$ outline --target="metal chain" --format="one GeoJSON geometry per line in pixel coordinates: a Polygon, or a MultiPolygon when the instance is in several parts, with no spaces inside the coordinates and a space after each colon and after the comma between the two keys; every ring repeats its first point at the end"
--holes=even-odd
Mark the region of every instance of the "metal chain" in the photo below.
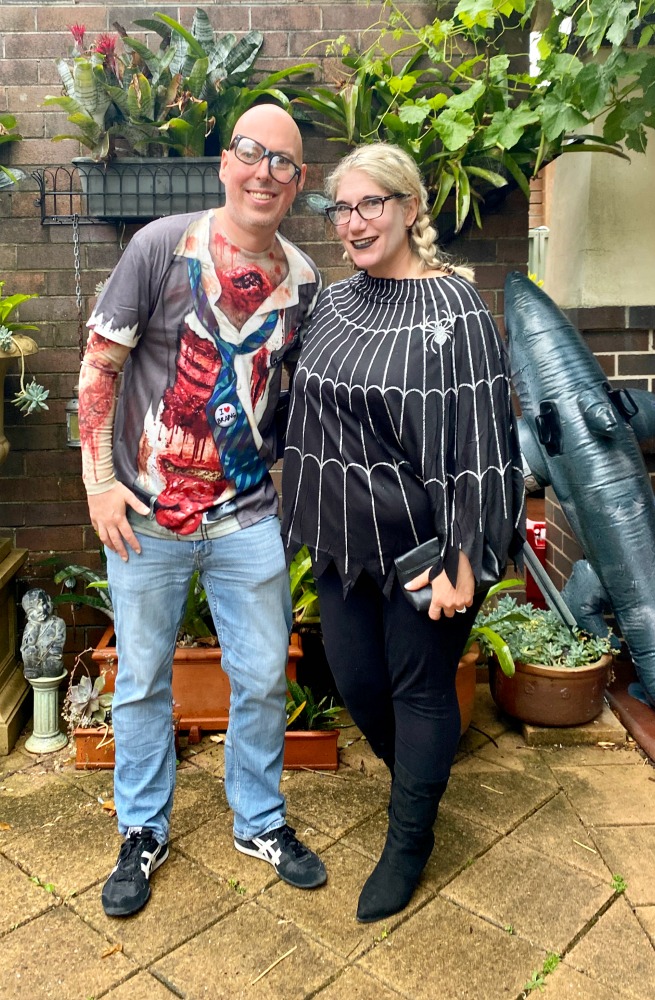
{"type": "Polygon", "coordinates": [[[78,342],[79,360],[82,361],[84,353],[84,322],[83,301],[81,287],[80,243],[78,214],[73,214],[73,240],[76,300],[78,315],[78,342]]]}

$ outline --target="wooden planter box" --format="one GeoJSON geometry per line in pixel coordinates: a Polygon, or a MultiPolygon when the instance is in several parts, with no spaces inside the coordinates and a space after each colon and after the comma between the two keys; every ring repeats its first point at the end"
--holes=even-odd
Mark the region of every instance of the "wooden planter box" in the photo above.
{"type": "MultiPolygon", "coordinates": [[[[292,770],[338,770],[338,750],[337,745],[339,729],[325,731],[290,731],[285,734],[284,768],[292,770]]],[[[102,769],[113,769],[115,764],[115,747],[112,733],[107,736],[105,728],[76,728],[73,732],[76,752],[75,768],[83,770],[102,769]]]]}
{"type": "MultiPolygon", "coordinates": [[[[220,647],[178,647],[174,655],[172,687],[175,712],[180,715],[180,730],[189,732],[189,742],[196,743],[200,740],[202,731],[227,730],[229,714],[230,687],[228,678],[221,666],[222,652],[220,647]]],[[[105,691],[113,691],[118,663],[117,650],[113,644],[114,636],[113,625],[109,625],[91,657],[98,665],[99,672],[105,675],[105,691]]],[[[299,636],[293,633],[291,637],[288,656],[287,675],[291,680],[296,680],[297,664],[302,656],[302,649],[299,636]]]]}

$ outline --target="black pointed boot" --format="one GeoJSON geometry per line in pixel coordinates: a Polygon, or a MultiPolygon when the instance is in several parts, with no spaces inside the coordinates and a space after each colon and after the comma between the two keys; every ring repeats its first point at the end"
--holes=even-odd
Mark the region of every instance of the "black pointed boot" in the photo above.
{"type": "Polygon", "coordinates": [[[405,908],[409,902],[434,846],[433,825],[436,819],[440,800],[447,786],[447,782],[429,782],[415,777],[396,761],[389,812],[389,826],[385,845],[380,860],[363,887],[357,909],[357,921],[366,923],[385,919],[405,908]]]}

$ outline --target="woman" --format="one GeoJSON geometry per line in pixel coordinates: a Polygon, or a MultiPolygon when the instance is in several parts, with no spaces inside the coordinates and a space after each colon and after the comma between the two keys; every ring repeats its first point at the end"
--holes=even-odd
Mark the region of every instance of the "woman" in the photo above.
{"type": "Polygon", "coordinates": [[[338,688],[354,720],[392,774],[388,835],[382,855],[361,893],[356,917],[363,922],[384,919],[407,906],[434,844],[432,829],[461,733],[455,681],[458,662],[483,595],[474,593],[489,562],[500,568],[522,547],[523,479],[503,346],[488,310],[472,286],[472,271],[446,263],[437,250],[424,187],[414,161],[398,147],[376,144],[358,148],[343,159],[328,179],[329,217],[358,273],[324,291],[307,329],[296,373],[283,471],[284,535],[291,555],[304,543],[311,551],[318,590],[325,649],[338,688]],[[429,612],[415,610],[398,580],[393,560],[418,549],[410,592],[430,586],[429,612]]]}

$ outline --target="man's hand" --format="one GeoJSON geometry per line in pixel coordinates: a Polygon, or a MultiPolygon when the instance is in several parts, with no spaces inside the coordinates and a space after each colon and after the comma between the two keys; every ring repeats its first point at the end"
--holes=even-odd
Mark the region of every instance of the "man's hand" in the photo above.
{"type": "MultiPolygon", "coordinates": [[[[432,581],[432,599],[428,613],[430,618],[437,621],[441,616],[442,612],[447,617],[451,618],[456,612],[471,606],[475,590],[475,579],[467,556],[460,550],[458,567],[457,586],[453,587],[444,570],[432,581]]],[[[411,591],[415,591],[429,584],[429,569],[410,581],[406,588],[411,591]]]]}
{"type": "Polygon", "coordinates": [[[124,543],[128,544],[137,555],[142,550],[126,516],[126,512],[128,505],[139,514],[145,515],[149,514],[149,508],[121,483],[117,483],[111,489],[105,492],[88,496],[89,511],[92,524],[104,546],[117,553],[124,561],[128,561],[128,553],[124,543]]]}

